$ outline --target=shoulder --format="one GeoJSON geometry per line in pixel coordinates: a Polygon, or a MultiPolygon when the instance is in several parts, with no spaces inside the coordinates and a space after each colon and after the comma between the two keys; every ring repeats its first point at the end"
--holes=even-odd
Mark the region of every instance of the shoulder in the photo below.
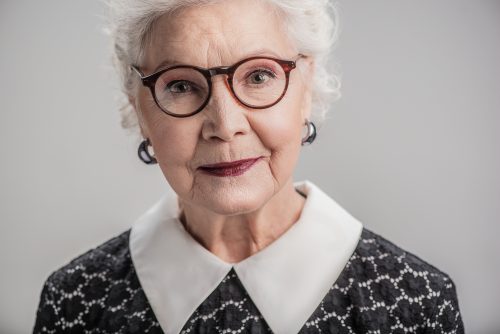
{"type": "Polygon", "coordinates": [[[447,279],[449,276],[439,269],[412,253],[404,249],[369,229],[363,228],[363,230],[357,247],[354,254],[359,258],[376,266],[380,274],[386,274],[390,276],[394,275],[398,275],[402,272],[406,272],[426,274],[436,278],[438,280],[443,279],[447,279]]]}
{"type": "Polygon", "coordinates": [[[354,311],[353,315],[357,322],[365,324],[367,330],[385,329],[397,327],[406,331],[413,332],[417,328],[434,333],[463,333],[463,326],[458,305],[455,286],[449,275],[415,255],[405,250],[379,235],[369,230],[364,228],[357,246],[336,285],[339,292],[349,299],[354,311]]]}
{"type": "Polygon", "coordinates": [[[64,290],[76,290],[81,285],[83,280],[95,277],[107,278],[116,280],[124,277],[130,269],[132,265],[128,245],[130,229],[127,230],[78,256],[74,258],[67,263],[51,273],[47,280],[48,283],[55,285],[64,290]]]}
{"type": "Polygon", "coordinates": [[[444,272],[412,253],[400,247],[383,237],[368,229],[364,228],[361,235],[358,245],[351,259],[351,265],[358,268],[357,272],[366,278],[380,279],[387,278],[391,281],[397,282],[401,282],[401,288],[411,294],[417,293],[417,290],[428,288],[434,291],[438,291],[446,287],[446,285],[452,283],[451,278],[444,272]],[[402,283],[403,282],[408,282],[408,284],[402,283]]]}
{"type": "Polygon", "coordinates": [[[64,332],[71,329],[78,333],[99,328],[111,333],[125,332],[144,333],[161,332],[139,283],[129,252],[129,239],[130,229],[120,234],[75,258],[60,268],[51,273],[44,283],[39,302],[33,333],[45,333],[64,332]]]}

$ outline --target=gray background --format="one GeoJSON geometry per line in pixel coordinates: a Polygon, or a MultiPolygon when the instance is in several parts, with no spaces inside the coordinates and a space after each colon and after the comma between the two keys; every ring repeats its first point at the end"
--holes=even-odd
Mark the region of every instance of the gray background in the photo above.
{"type": "MultiPolygon", "coordinates": [[[[297,180],[307,178],[318,184],[368,227],[450,274],[456,283],[467,333],[498,333],[500,322],[498,315],[499,286],[500,151],[500,2],[455,0],[439,1],[346,1],[341,1],[343,30],[336,56],[343,69],[343,98],[336,104],[316,143],[305,150],[297,170],[297,180]]],[[[168,188],[158,168],[145,166],[136,157],[137,137],[127,134],[119,125],[116,80],[109,64],[110,47],[106,36],[101,33],[103,6],[98,0],[0,1],[0,157],[0,225],[0,333],[28,333],[32,327],[42,283],[51,272],[79,254],[123,231],[168,188]]]]}

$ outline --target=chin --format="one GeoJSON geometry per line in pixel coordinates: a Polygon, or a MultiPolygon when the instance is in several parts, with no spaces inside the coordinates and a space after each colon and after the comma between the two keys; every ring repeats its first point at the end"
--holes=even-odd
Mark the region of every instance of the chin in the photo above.
{"type": "Polygon", "coordinates": [[[273,195],[272,188],[255,184],[248,187],[227,187],[227,189],[217,191],[213,191],[208,195],[198,199],[198,203],[205,208],[218,214],[228,216],[251,213],[259,209],[266,204],[273,195]]]}

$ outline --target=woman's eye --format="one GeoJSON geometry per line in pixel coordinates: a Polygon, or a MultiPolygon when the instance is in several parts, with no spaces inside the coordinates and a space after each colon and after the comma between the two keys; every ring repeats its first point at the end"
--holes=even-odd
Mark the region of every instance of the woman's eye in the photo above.
{"type": "Polygon", "coordinates": [[[265,70],[259,70],[254,72],[249,75],[250,82],[251,84],[255,84],[257,85],[266,83],[268,80],[273,78],[276,76],[271,71],[265,70]]]}
{"type": "Polygon", "coordinates": [[[167,84],[166,88],[169,92],[176,93],[186,93],[192,91],[193,88],[189,82],[184,80],[177,80],[171,82],[167,84]]]}

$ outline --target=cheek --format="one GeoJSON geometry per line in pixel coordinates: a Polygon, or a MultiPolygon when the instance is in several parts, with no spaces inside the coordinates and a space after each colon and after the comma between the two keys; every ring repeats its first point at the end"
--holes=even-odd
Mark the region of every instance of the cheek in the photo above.
{"type": "Polygon", "coordinates": [[[155,141],[155,151],[160,161],[170,166],[186,166],[193,155],[196,144],[195,136],[190,136],[189,133],[194,130],[190,129],[185,129],[169,125],[160,125],[155,128],[152,136],[155,141]]]}
{"type": "Polygon", "coordinates": [[[195,135],[188,135],[194,133],[194,129],[190,128],[180,127],[170,124],[163,124],[156,127],[153,132],[153,136],[156,140],[155,145],[155,153],[163,174],[169,184],[174,190],[178,194],[182,196],[190,191],[193,185],[193,174],[190,163],[193,159],[195,151],[196,145],[195,135]]]}
{"type": "Polygon", "coordinates": [[[270,163],[271,172],[275,179],[281,180],[288,179],[291,175],[296,164],[301,148],[301,142],[304,119],[303,119],[299,101],[295,99],[283,100],[273,108],[258,114],[254,119],[252,127],[264,146],[271,152],[270,163]]]}
{"type": "Polygon", "coordinates": [[[281,151],[285,149],[296,148],[300,148],[301,139],[304,121],[303,112],[301,109],[303,94],[296,94],[292,88],[279,103],[270,109],[256,112],[255,122],[251,125],[266,147],[274,151],[281,151]]]}
{"type": "Polygon", "coordinates": [[[296,146],[300,141],[301,126],[300,125],[302,122],[301,118],[295,117],[292,118],[288,116],[289,117],[269,117],[258,124],[255,124],[254,129],[258,136],[266,147],[274,151],[279,151],[289,146],[296,146]]]}
{"type": "Polygon", "coordinates": [[[197,143],[198,126],[193,120],[177,119],[164,114],[161,110],[145,101],[142,105],[142,121],[148,136],[152,142],[154,147],[154,154],[165,177],[172,188],[180,193],[187,191],[191,186],[192,180],[190,166],[189,164],[192,160],[197,143]]]}
{"type": "Polygon", "coordinates": [[[188,122],[168,116],[159,109],[150,95],[145,93],[140,95],[140,113],[141,125],[145,130],[145,135],[150,138],[153,144],[156,157],[169,163],[181,160],[183,155],[189,155],[191,151],[189,148],[195,144],[190,142],[190,138],[189,134],[195,131],[193,122],[188,122]]]}

